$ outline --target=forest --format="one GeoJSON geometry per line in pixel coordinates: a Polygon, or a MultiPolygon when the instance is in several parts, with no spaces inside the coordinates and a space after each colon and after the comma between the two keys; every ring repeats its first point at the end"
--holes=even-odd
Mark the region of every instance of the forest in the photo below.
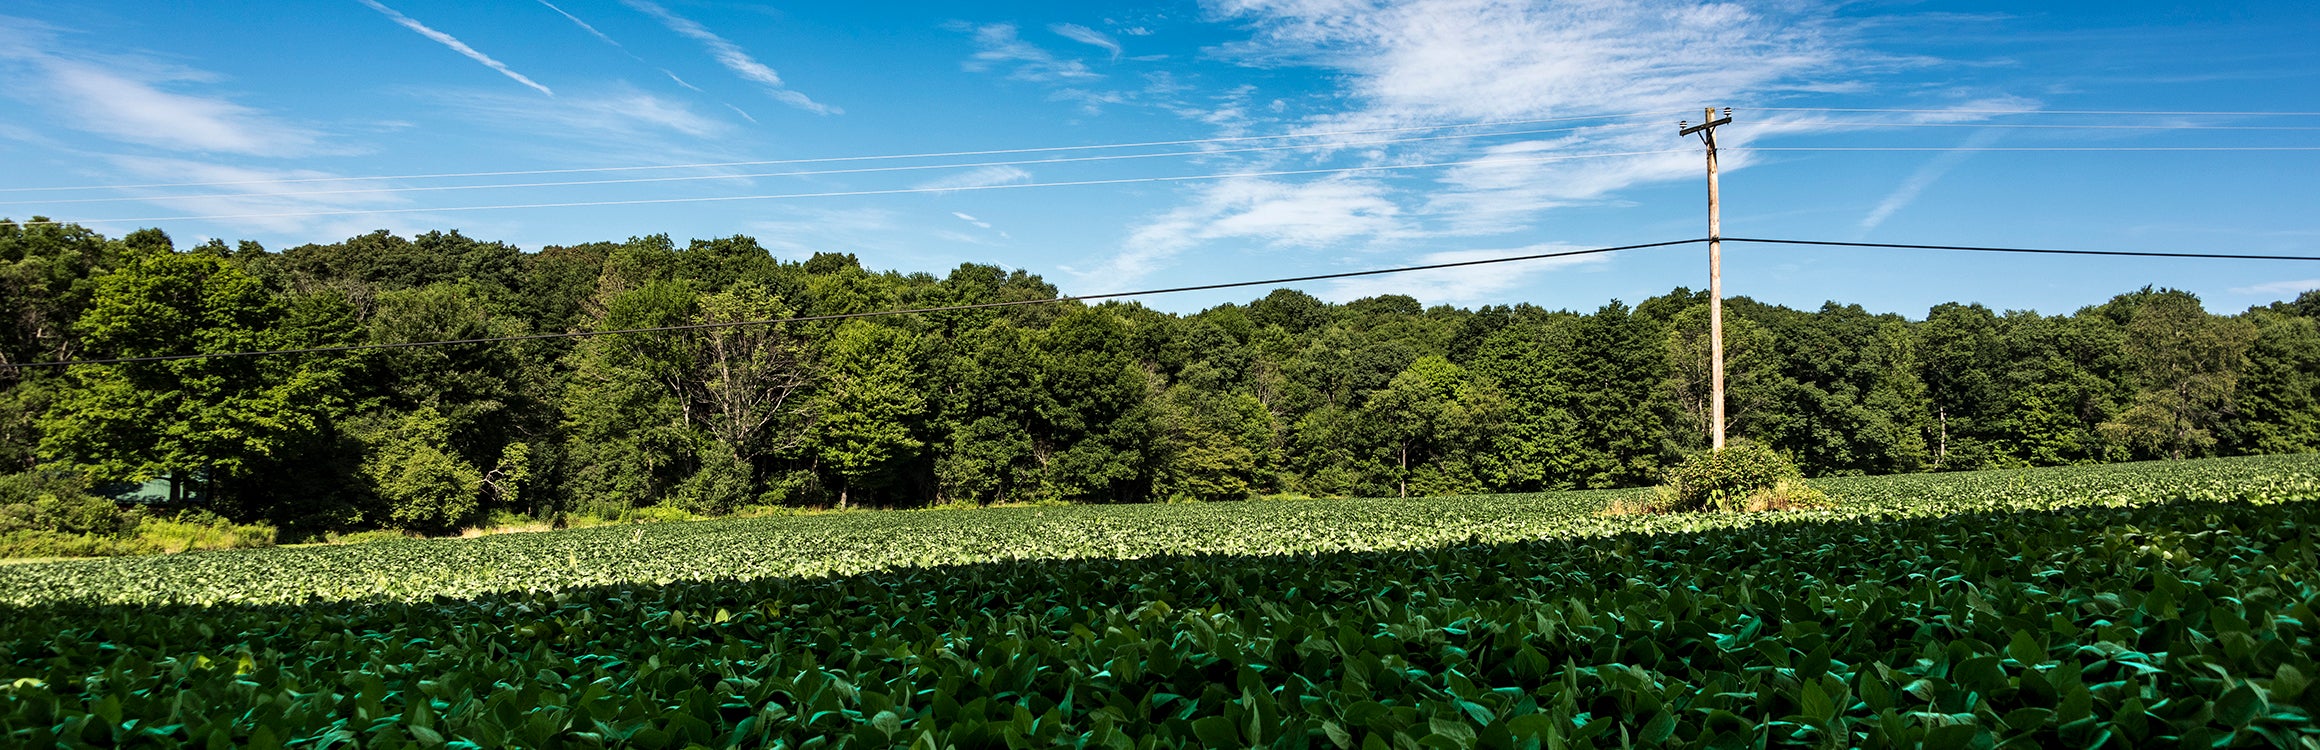
{"type": "MultiPolygon", "coordinates": [[[[756,321],[1056,298],[1057,287],[1021,270],[966,263],[943,274],[868,269],[850,253],[784,260],[745,235],[680,243],[661,235],[529,251],[447,230],[405,238],[384,231],[278,251],[214,240],[182,249],[156,228],[116,237],[38,219],[0,222],[0,490],[66,477],[99,485],[175,477],[208,513],[307,533],[380,528],[439,534],[499,512],[542,518],[663,506],[711,516],[764,507],[911,507],[1007,503],[1216,501],[1266,496],[1413,496],[1643,486],[1707,442],[1707,298],[1690,289],[1582,312],[1529,304],[1462,309],[1390,294],[1335,305],[1291,288],[1181,316],[1129,302],[1079,302],[468,344],[50,367],[16,365],[108,358],[375,345],[756,321]]],[[[2188,292],[2145,287],[2063,316],[1943,303],[1916,320],[1833,302],[1805,311],[1735,297],[1726,301],[1730,434],[1786,453],[1810,476],[1889,474],[2320,450],[2320,292],[2232,314],[2213,314],[2188,292]]]]}

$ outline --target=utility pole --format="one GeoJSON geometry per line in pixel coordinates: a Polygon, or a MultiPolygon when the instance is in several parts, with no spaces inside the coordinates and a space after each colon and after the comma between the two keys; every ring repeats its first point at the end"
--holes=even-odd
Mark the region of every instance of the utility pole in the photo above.
{"type": "Polygon", "coordinates": [[[1712,389],[1712,450],[1721,451],[1725,444],[1725,372],[1722,328],[1720,258],[1720,227],[1717,156],[1714,128],[1732,122],[1730,107],[1725,108],[1720,119],[1714,107],[1704,109],[1704,122],[1694,127],[1685,122],[1679,122],[1680,136],[1699,134],[1705,146],[1708,199],[1708,231],[1710,274],[1710,318],[1712,389]]]}

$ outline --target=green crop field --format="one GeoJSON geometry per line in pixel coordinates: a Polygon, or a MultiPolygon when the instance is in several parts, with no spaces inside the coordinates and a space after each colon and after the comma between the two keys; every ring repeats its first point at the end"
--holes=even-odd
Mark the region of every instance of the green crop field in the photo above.
{"type": "Polygon", "coordinates": [[[0,566],[0,745],[839,747],[1617,747],[1621,746],[2320,747],[2320,643],[2320,456],[2290,456],[1821,481],[1838,508],[1738,516],[1605,514],[1623,492],[1373,501],[1270,502],[873,513],[621,527],[491,537],[0,566]]]}

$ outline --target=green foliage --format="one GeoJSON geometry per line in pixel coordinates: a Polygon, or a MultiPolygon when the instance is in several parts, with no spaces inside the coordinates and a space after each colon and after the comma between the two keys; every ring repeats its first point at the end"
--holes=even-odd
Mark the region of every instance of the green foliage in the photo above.
{"type": "Polygon", "coordinates": [[[2123,353],[2137,366],[2132,382],[2139,388],[2128,408],[2101,426],[2104,435],[2145,455],[2162,455],[2173,458],[2204,454],[2215,445],[2214,428],[2231,407],[2249,347],[2258,334],[2254,326],[2244,321],[2216,319],[2206,313],[2195,296],[2184,292],[2146,290],[2133,298],[2123,353]]]}
{"type": "Polygon", "coordinates": [[[673,495],[673,506],[689,513],[703,515],[721,515],[733,512],[756,499],[753,479],[749,466],[725,451],[710,449],[701,453],[697,469],[679,485],[673,495]]]}
{"type": "Polygon", "coordinates": [[[70,535],[123,536],[135,533],[142,513],[124,510],[111,500],[89,495],[87,481],[74,473],[32,472],[0,476],[0,532],[37,531],[70,535]]]}
{"type": "Polygon", "coordinates": [[[1802,478],[1799,469],[1786,457],[1768,447],[1748,441],[1733,441],[1721,449],[1697,452],[1667,472],[1665,503],[1661,510],[1676,512],[1712,510],[1727,511],[1747,509],[1753,499],[1758,504],[1769,502],[1772,498],[1757,498],[1761,493],[1774,493],[1782,499],[1809,500],[1792,482],[1802,478]]]}
{"type": "MultiPolygon", "coordinates": [[[[493,512],[523,512],[537,521],[669,505],[715,515],[745,508],[1221,500],[1276,493],[1318,496],[1407,495],[1647,486],[1706,440],[1708,414],[1705,294],[1687,290],[1583,312],[1519,305],[1463,310],[1393,294],[1334,304],[1293,289],[1181,316],[1126,303],[1064,302],[767,325],[756,320],[1055,299],[1056,287],[1025,271],[964,263],[943,276],[875,270],[870,258],[832,251],[790,262],[744,235],[679,242],[663,234],[527,252],[445,231],[403,238],[384,231],[278,252],[217,240],[181,250],[156,229],[112,240],[76,226],[0,222],[0,362],[490,338],[655,327],[652,333],[76,368],[0,369],[0,472],[69,471],[108,480],[197,475],[219,514],[309,538],[382,526],[443,531],[493,512]],[[442,422],[423,431],[402,424],[423,411],[442,422]]],[[[2309,300],[2217,316],[2181,292],[2146,289],[2065,316],[1939,305],[1921,322],[1832,302],[1814,311],[1726,299],[1730,434],[1772,447],[1820,477],[2320,449],[2320,341],[2309,300]]]]}
{"type": "Polygon", "coordinates": [[[442,449],[449,441],[449,421],[431,408],[423,408],[406,415],[379,433],[362,469],[385,504],[386,521],[395,527],[409,531],[436,532],[448,530],[471,518],[480,507],[484,476],[480,470],[442,449]]]}
{"type": "Polygon", "coordinates": [[[365,744],[801,746],[812,741],[902,745],[1589,747],[1660,746],[2291,746],[2320,727],[2311,648],[2320,596],[2310,530],[2320,519],[2320,461],[2281,458],[1839,480],[1840,508],[1787,514],[1600,517],[1592,510],[1623,493],[1369,501],[1053,507],[734,520],[381,544],[0,567],[0,642],[8,643],[0,732],[19,745],[351,743],[365,744]]]}
{"type": "Polygon", "coordinates": [[[1435,355],[1419,358],[1366,400],[1362,415],[1380,426],[1385,436],[1399,496],[1407,497],[1413,489],[1420,494],[1467,494],[1482,490],[1475,466],[1462,458],[1476,452],[1472,449],[1497,424],[1504,409],[1503,399],[1491,384],[1474,378],[1469,371],[1435,355]]]}
{"type": "Polygon", "coordinates": [[[175,553],[199,550],[252,549],[275,546],[278,532],[272,527],[260,524],[234,524],[220,516],[197,510],[189,510],[170,518],[151,518],[139,522],[134,540],[137,553],[175,553]]]}
{"type": "Polygon", "coordinates": [[[106,498],[88,495],[86,481],[73,474],[32,473],[0,476],[0,558],[45,557],[82,557],[186,552],[191,550],[265,547],[274,545],[276,533],[269,525],[236,525],[211,512],[184,509],[173,516],[155,517],[139,506],[123,507],[106,498]]]}
{"type": "Polygon", "coordinates": [[[855,319],[838,327],[822,352],[822,380],[815,399],[813,431],[819,458],[839,479],[839,505],[849,505],[853,493],[890,484],[900,465],[925,445],[915,434],[926,408],[918,362],[924,359],[925,345],[916,335],[877,323],[855,319]]]}
{"type": "MultiPolygon", "coordinates": [[[[78,366],[69,371],[72,381],[41,420],[42,453],[65,465],[108,479],[131,480],[204,469],[217,479],[249,474],[272,456],[313,438],[343,397],[336,363],[312,358],[272,357],[177,360],[112,366],[78,366]]],[[[208,255],[146,251],[98,281],[95,297],[76,327],[90,351],[118,357],[281,348],[313,343],[300,329],[284,327],[286,308],[258,280],[222,259],[208,255]]]]}

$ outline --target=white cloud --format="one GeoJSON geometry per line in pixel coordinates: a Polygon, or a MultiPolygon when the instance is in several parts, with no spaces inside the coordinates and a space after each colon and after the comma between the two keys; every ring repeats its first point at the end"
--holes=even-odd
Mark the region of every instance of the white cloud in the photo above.
{"type": "MultiPolygon", "coordinates": [[[[1702,167],[1697,149],[1669,144],[1665,128],[1606,128],[1558,139],[1519,141],[1484,147],[1463,160],[1484,162],[1449,168],[1439,173],[1433,189],[1418,199],[1437,232],[1458,236],[1498,234],[1525,229],[1546,209],[1605,200],[1620,189],[1647,182],[1699,178],[1702,167]],[[1632,154],[1598,157],[1590,154],[1632,154]]],[[[1746,164],[1745,154],[1734,153],[1724,156],[1724,169],[1735,169],[1746,164]]]]}
{"type": "Polygon", "coordinates": [[[602,42],[612,46],[625,48],[618,42],[592,25],[546,0],[537,0],[540,4],[554,11],[602,42]]]}
{"type": "Polygon", "coordinates": [[[816,252],[874,250],[883,253],[900,253],[906,249],[899,233],[902,227],[893,211],[873,208],[849,209],[806,208],[790,206],[768,206],[767,211],[781,217],[751,222],[745,227],[761,244],[782,257],[803,260],[816,252]]]}
{"type": "Polygon", "coordinates": [[[392,21],[429,39],[437,42],[521,84],[536,90],[545,95],[554,96],[553,90],[513,70],[499,61],[473,48],[450,35],[427,26],[375,0],[357,0],[365,5],[385,15],[392,21]]]}
{"type": "Polygon", "coordinates": [[[915,189],[951,190],[986,187],[1029,181],[1033,177],[1029,172],[1012,166],[988,166],[914,184],[915,189]]]}
{"type": "Polygon", "coordinates": [[[653,17],[672,31],[701,43],[714,59],[736,74],[765,88],[772,97],[786,104],[818,114],[842,114],[842,109],[816,101],[788,87],[775,70],[757,60],[738,45],[711,31],[699,23],[677,15],[651,0],[621,0],[628,6],[653,17]]]}
{"type": "Polygon", "coordinates": [[[53,29],[32,20],[0,16],[0,93],[52,111],[76,129],[124,142],[173,150],[267,156],[295,156],[316,153],[320,134],[310,129],[286,123],[258,109],[218,96],[204,96],[170,89],[219,81],[217,75],[122,54],[97,55],[62,48],[53,29]]]}
{"type": "Polygon", "coordinates": [[[1379,0],[1224,0],[1216,5],[1227,16],[1252,21],[1258,34],[1256,42],[1235,48],[1246,58],[1321,66],[1347,72],[1349,92],[1367,104],[1348,119],[1397,120],[1472,120],[1623,111],[1684,111],[1718,99],[1765,98],[1839,69],[1842,58],[1824,9],[1793,5],[1743,5],[1679,0],[1604,0],[1564,3],[1522,2],[1518,0],[1423,0],[1394,4],[1379,0]]]}
{"type": "Polygon", "coordinates": [[[1113,60],[1118,60],[1123,52],[1122,45],[1107,35],[1088,27],[1077,24],[1061,23],[1049,26],[1054,33],[1076,41],[1106,50],[1113,60]]]}
{"type": "MultiPolygon", "coordinates": [[[[1337,83],[1333,96],[1309,97],[1302,106],[1339,106],[1338,110],[1303,120],[1296,129],[1307,133],[1565,117],[1604,117],[1602,124],[1555,135],[1479,146],[1459,141],[1346,148],[1325,153],[1252,157],[1245,163],[1274,170],[1295,159],[1316,167],[1491,160],[1498,162],[1376,177],[1368,197],[1393,208],[1394,230],[1372,237],[1373,248],[1428,237],[1500,235],[1532,229],[1551,208],[1613,200],[1634,186],[1699,177],[1699,146],[1673,137],[1673,122],[1707,104],[1759,102],[1856,86],[1858,78],[1893,65],[1892,59],[1862,48],[1854,22],[1841,18],[1836,3],[1813,0],[1746,4],[1697,0],[1208,0],[1211,15],[1245,24],[1249,39],[1212,48],[1212,54],[1256,68],[1314,68],[1337,83]]],[[[1204,190],[1186,190],[1183,208],[1134,227],[1110,268],[1150,271],[1169,256],[1228,231],[1233,215],[1204,210],[1215,198],[1204,190]],[[1154,242],[1150,232],[1167,225],[1171,241],[1154,242]]],[[[1808,123],[1781,130],[1759,115],[1763,127],[1720,134],[1727,171],[1749,166],[1746,144],[1766,133],[1814,130],[1808,123]]],[[[1252,97],[1252,101],[1178,112],[1237,130],[1272,97],[1252,97]]]]}
{"type": "Polygon", "coordinates": [[[2320,278],[2269,282],[2229,289],[2232,293],[2244,295],[2296,295],[2309,290],[2320,289],[2320,278]]]}
{"type": "Polygon", "coordinates": [[[1274,249],[1311,248],[1392,237],[1403,232],[1399,206],[1386,198],[1384,186],[1373,182],[1343,178],[1296,184],[1245,177],[1202,185],[1193,201],[1134,227],[1122,252],[1093,270],[1064,269],[1082,277],[1125,284],[1159,269],[1163,263],[1186,249],[1215,240],[1243,240],[1274,249]]]}
{"type": "Polygon", "coordinates": [[[1078,60],[1061,58],[1046,50],[1021,39],[1016,26],[1004,22],[972,27],[973,37],[979,49],[961,66],[971,72],[983,72],[1001,68],[1008,68],[1010,78],[1032,82],[1081,81],[1103,78],[1078,60]]]}
{"type": "MultiPolygon", "coordinates": [[[[1899,186],[1867,214],[1860,223],[1861,231],[1872,231],[1901,209],[1914,202],[1921,193],[1972,155],[1972,151],[1950,151],[1938,154],[1914,172],[1899,186]]],[[[1977,148],[1987,146],[1999,138],[1999,130],[1981,130],[1974,133],[1961,145],[1965,148],[1977,148]]]]}
{"type": "MultiPolygon", "coordinates": [[[[1492,299],[1523,284],[1536,274],[1579,266],[1601,266],[1609,261],[1607,253],[1446,268],[1339,280],[1318,296],[1337,302],[1389,294],[1405,294],[1429,303],[1467,304],[1492,299]]],[[[1480,249],[1428,253],[1410,265],[1435,265],[1550,253],[1582,249],[1571,245],[1550,243],[1512,249],[1480,249]]]]}
{"type": "MultiPolygon", "coordinates": [[[[418,92],[422,96],[493,124],[516,125],[532,133],[570,139],[622,142],[673,134],[698,139],[717,137],[729,129],[727,124],[698,114],[682,102],[657,96],[623,85],[601,93],[563,96],[551,103],[522,97],[475,91],[418,92]]],[[[637,143],[641,147],[652,147],[650,143],[637,143]]]]}
{"type": "Polygon", "coordinates": [[[961,212],[953,211],[952,215],[966,222],[983,229],[991,229],[992,225],[971,215],[961,212]]]}
{"type": "Polygon", "coordinates": [[[226,226],[301,236],[345,236],[381,228],[381,221],[392,221],[398,229],[423,226],[436,219],[415,213],[386,216],[287,216],[273,215],[388,208],[409,205],[405,195],[389,192],[346,192],[352,190],[394,187],[390,181],[338,181],[340,174],[308,169],[282,169],[229,165],[190,159],[114,155],[105,158],[122,176],[152,182],[203,182],[232,184],[225,186],[187,190],[152,189],[129,192],[147,203],[187,216],[241,216],[246,218],[214,221],[226,226]]]}

